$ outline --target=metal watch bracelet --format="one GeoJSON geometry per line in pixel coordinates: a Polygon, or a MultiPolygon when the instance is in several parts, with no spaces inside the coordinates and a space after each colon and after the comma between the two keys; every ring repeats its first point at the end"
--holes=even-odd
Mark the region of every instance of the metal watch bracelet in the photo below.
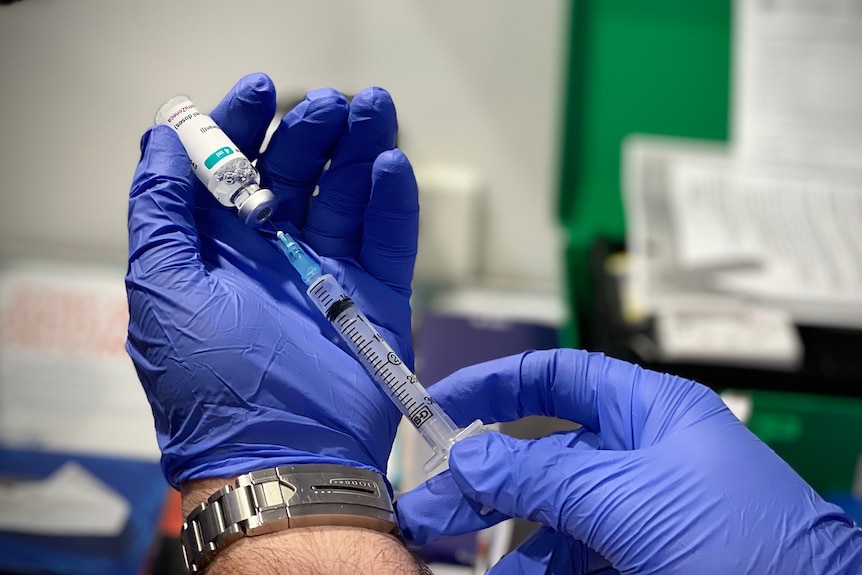
{"type": "Polygon", "coordinates": [[[197,573],[203,571],[219,551],[245,536],[254,536],[291,528],[326,525],[348,525],[390,533],[397,532],[397,524],[390,495],[383,477],[377,473],[348,466],[325,464],[308,464],[283,466],[255,471],[239,476],[232,485],[226,485],[214,493],[189,514],[182,528],[181,538],[185,560],[190,572],[197,573]]]}

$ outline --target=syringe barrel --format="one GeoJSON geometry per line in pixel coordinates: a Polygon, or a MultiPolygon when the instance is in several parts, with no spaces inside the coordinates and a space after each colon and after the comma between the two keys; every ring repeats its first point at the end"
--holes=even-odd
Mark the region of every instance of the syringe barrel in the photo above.
{"type": "Polygon", "coordinates": [[[307,294],[319,310],[330,322],[350,349],[376,383],[392,400],[402,413],[413,425],[433,450],[433,455],[424,466],[424,470],[429,473],[438,468],[447,461],[451,446],[460,439],[482,432],[483,426],[479,419],[460,430],[441,407],[434,402],[412,372],[347,295],[332,275],[326,274],[317,277],[308,287],[307,294]]]}
{"type": "Polygon", "coordinates": [[[367,318],[344,292],[336,280],[326,273],[308,287],[308,295],[323,315],[327,318],[368,373],[433,447],[449,442],[449,438],[457,433],[458,429],[447,415],[433,401],[412,372],[378,332],[367,318]]]}
{"type": "Polygon", "coordinates": [[[176,96],[164,104],[157,112],[155,122],[170,126],[178,135],[190,158],[193,171],[217,200],[223,205],[236,208],[247,225],[256,225],[262,222],[273,212],[278,201],[271,191],[260,187],[260,175],[249,160],[210,117],[200,112],[192,101],[186,96],[176,96]]]}

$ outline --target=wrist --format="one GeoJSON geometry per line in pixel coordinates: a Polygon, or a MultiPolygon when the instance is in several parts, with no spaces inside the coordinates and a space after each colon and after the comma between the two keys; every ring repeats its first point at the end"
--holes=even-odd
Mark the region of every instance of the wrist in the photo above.
{"type": "Polygon", "coordinates": [[[206,501],[209,496],[225,485],[233,484],[236,480],[236,476],[232,477],[218,478],[212,478],[186,481],[179,486],[182,500],[182,513],[184,518],[188,516],[194,508],[206,501]]]}
{"type": "MultiPolygon", "coordinates": [[[[284,530],[241,539],[221,551],[206,569],[206,575],[236,575],[244,573],[312,573],[351,574],[367,572],[379,575],[411,573],[421,574],[427,572],[421,562],[407,550],[402,542],[394,535],[363,528],[346,526],[316,526],[284,530]]],[[[181,486],[184,517],[222,487],[234,483],[236,478],[191,480],[181,486]]]]}
{"type": "Polygon", "coordinates": [[[300,575],[326,573],[332,575],[355,575],[359,573],[373,573],[377,575],[419,575],[425,573],[423,564],[393,535],[360,528],[344,526],[320,526],[293,529],[265,534],[257,537],[241,539],[220,553],[205,569],[205,575],[233,575],[266,573],[300,575]]]}
{"type": "Polygon", "coordinates": [[[396,572],[416,572],[417,564],[393,532],[397,532],[392,504],[380,474],[337,465],[297,465],[263,469],[235,478],[202,479],[182,484],[183,510],[186,515],[182,538],[189,565],[197,571],[205,569],[207,573],[278,572],[289,567],[290,573],[354,571],[360,565],[369,570],[386,572],[384,565],[398,565],[396,572]]]}

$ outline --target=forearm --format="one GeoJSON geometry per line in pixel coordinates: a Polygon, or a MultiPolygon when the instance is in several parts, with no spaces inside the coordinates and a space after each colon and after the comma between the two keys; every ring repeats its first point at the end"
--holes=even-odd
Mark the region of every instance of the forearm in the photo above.
{"type": "MultiPolygon", "coordinates": [[[[372,573],[376,575],[429,573],[395,536],[364,528],[341,526],[320,526],[289,529],[252,537],[244,537],[220,552],[206,570],[206,575],[234,575],[260,573],[287,574],[295,575],[326,573],[336,575],[345,574],[372,573]]],[[[181,485],[184,517],[188,515],[192,510],[222,486],[233,482],[233,478],[192,481],[181,485]]]]}

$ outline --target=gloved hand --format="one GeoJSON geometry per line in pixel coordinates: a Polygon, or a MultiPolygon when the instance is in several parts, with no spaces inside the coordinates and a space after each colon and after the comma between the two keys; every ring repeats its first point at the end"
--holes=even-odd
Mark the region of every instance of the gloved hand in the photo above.
{"type": "Polygon", "coordinates": [[[711,390],[689,380],[646,370],[628,363],[576,350],[557,350],[527,353],[466,368],[430,388],[431,394],[460,426],[480,417],[485,422],[511,421],[530,414],[546,414],[582,423],[582,429],[531,441],[517,440],[495,433],[468,438],[451,448],[450,470],[400,498],[397,504],[400,523],[407,539],[422,543],[442,534],[452,535],[481,528],[511,516],[541,522],[546,526],[490,570],[495,574],[536,573],[716,574],[729,575],[862,574],[862,533],[839,507],[826,503],[783,461],[745,427],[711,390]],[[497,510],[481,516],[483,505],[497,510]]]}
{"type": "MultiPolygon", "coordinates": [[[[332,327],[308,301],[303,284],[280,250],[273,230],[246,228],[233,210],[219,205],[191,171],[188,157],[176,134],[166,125],[149,128],[142,139],[142,156],[132,183],[129,211],[129,266],[126,281],[131,316],[127,347],[153,411],[164,473],[173,486],[191,479],[230,476],[270,466],[301,463],[338,463],[384,472],[400,413],[341,343],[332,327]]],[[[324,273],[332,273],[404,360],[412,365],[410,290],[418,230],[417,188],[409,161],[394,147],[397,128],[395,110],[388,92],[373,87],[356,95],[350,102],[332,89],[313,91],[284,117],[258,162],[263,184],[281,200],[272,220],[317,255],[324,273]]],[[[275,110],[275,92],[270,78],[260,73],[243,78],[211,114],[214,119],[250,159],[255,159],[275,110]]]]}

